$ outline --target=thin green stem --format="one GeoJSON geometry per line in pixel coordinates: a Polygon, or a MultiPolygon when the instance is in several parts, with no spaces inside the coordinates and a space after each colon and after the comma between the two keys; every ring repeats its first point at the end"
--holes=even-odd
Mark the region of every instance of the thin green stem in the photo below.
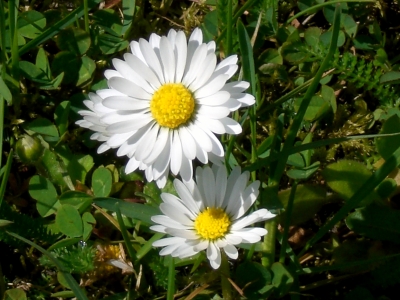
{"type": "Polygon", "coordinates": [[[227,57],[231,54],[232,50],[232,40],[233,22],[232,17],[233,11],[232,13],[233,5],[232,0],[228,0],[227,14],[227,30],[226,47],[225,56],[227,57]]]}
{"type": "Polygon", "coordinates": [[[276,233],[277,223],[277,219],[275,216],[275,218],[268,220],[265,224],[265,229],[269,232],[264,236],[264,240],[262,244],[263,250],[263,257],[261,258],[261,262],[264,267],[270,268],[271,266],[275,261],[275,251],[276,233]]]}
{"type": "Polygon", "coordinates": [[[223,298],[225,300],[229,300],[233,299],[232,296],[232,288],[230,283],[228,279],[230,276],[229,264],[228,259],[226,255],[222,250],[221,252],[221,256],[222,254],[221,261],[220,271],[221,277],[221,286],[223,298]]]}
{"type": "Polygon", "coordinates": [[[84,16],[85,30],[88,34],[89,32],[89,15],[88,0],[84,0],[84,16]]]}
{"type": "MultiPolygon", "coordinates": [[[[1,95],[0,98],[0,169],[2,166],[2,164],[3,140],[4,120],[4,104],[5,100],[1,95]]],[[[1,198],[0,200],[1,202],[1,198]]]]}
{"type": "MultiPolygon", "coordinates": [[[[4,64],[7,59],[6,55],[6,49],[5,30],[5,26],[6,28],[5,22],[5,18],[3,17],[1,18],[0,19],[0,48],[1,46],[0,53],[0,60],[1,64],[4,64]]],[[[0,1],[0,14],[1,16],[5,16],[3,1],[0,1]]],[[[5,66],[4,65],[1,67],[5,69],[5,66]]],[[[2,71],[1,69],[0,72],[2,71]]]]}
{"type": "MultiPolygon", "coordinates": [[[[10,173],[13,156],[13,149],[11,149],[9,154],[7,160],[2,178],[0,189],[0,209],[4,197],[7,184],[9,175],[10,173]]],[[[2,155],[1,151],[0,154],[1,155],[2,155]]]]}
{"type": "Polygon", "coordinates": [[[140,249],[136,254],[137,261],[138,261],[146,255],[152,248],[152,243],[158,240],[164,236],[166,234],[160,233],[155,233],[152,238],[147,241],[140,249]]]}
{"type": "Polygon", "coordinates": [[[132,246],[130,237],[129,237],[127,229],[123,220],[121,212],[119,207],[119,203],[118,202],[114,205],[116,206],[116,210],[117,218],[119,225],[121,229],[121,233],[125,242],[125,244],[131,260],[132,260],[136,257],[135,252],[135,251],[132,246]]]}
{"type": "Polygon", "coordinates": [[[333,0],[335,1],[330,1],[315,5],[304,10],[298,13],[286,21],[286,24],[289,24],[300,16],[308,14],[313,12],[315,9],[330,5],[340,3],[349,3],[353,2],[358,3],[367,3],[376,2],[376,0],[333,0]]]}
{"type": "Polygon", "coordinates": [[[279,261],[280,263],[284,264],[286,255],[286,249],[287,247],[289,230],[293,208],[294,200],[297,187],[297,181],[295,181],[291,189],[291,190],[288,202],[285,213],[284,232],[283,232],[281,248],[279,261]]]}
{"type": "Polygon", "coordinates": [[[175,289],[175,269],[174,258],[170,256],[169,258],[168,273],[168,283],[167,296],[167,300],[172,300],[174,299],[175,289]]]}

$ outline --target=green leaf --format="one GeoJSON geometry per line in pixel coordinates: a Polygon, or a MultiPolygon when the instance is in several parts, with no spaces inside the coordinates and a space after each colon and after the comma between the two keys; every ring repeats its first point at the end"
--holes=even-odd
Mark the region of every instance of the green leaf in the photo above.
{"type": "Polygon", "coordinates": [[[300,169],[292,169],[288,171],[287,170],[287,174],[290,178],[295,179],[307,179],[310,177],[319,169],[320,163],[321,162],[317,161],[310,166],[300,169]]]}
{"type": "Polygon", "coordinates": [[[121,214],[134,219],[139,220],[147,224],[154,224],[151,220],[152,216],[161,214],[159,209],[148,205],[133,203],[126,202],[122,200],[113,198],[98,198],[94,200],[95,204],[110,211],[116,212],[116,203],[118,203],[121,214]]]}
{"type": "Polygon", "coordinates": [[[70,108],[70,102],[68,101],[62,101],[57,107],[54,113],[54,118],[55,124],[58,128],[58,130],[61,137],[67,130],[68,126],[68,119],[70,108]]]}
{"type": "Polygon", "coordinates": [[[45,16],[41,13],[35,10],[29,10],[31,11],[26,11],[20,14],[17,22],[18,34],[28,38],[33,39],[40,35],[44,29],[46,25],[46,20],[45,16]]]}
{"type": "Polygon", "coordinates": [[[87,174],[94,165],[93,159],[90,155],[89,155],[77,157],[75,155],[68,165],[67,169],[73,183],[74,185],[76,182],[76,180],[81,181],[79,182],[84,183],[87,174]]]}
{"type": "Polygon", "coordinates": [[[86,212],[82,215],[83,227],[83,240],[88,240],[92,232],[93,228],[96,223],[96,220],[92,214],[88,212],[86,212]]]}
{"type": "MultiPolygon", "coordinates": [[[[326,101],[326,100],[319,96],[313,96],[308,107],[304,116],[304,119],[308,121],[314,121],[320,119],[328,110],[330,106],[329,102],[326,101]]],[[[300,107],[301,103],[303,99],[301,98],[297,98],[294,104],[297,112],[300,107]]]]}
{"type": "Polygon", "coordinates": [[[271,267],[271,271],[273,274],[272,285],[273,285],[277,288],[275,291],[276,295],[277,293],[277,298],[280,298],[287,294],[289,291],[294,282],[294,279],[290,272],[286,269],[288,268],[282,264],[278,262],[274,262],[271,267]]]}
{"type": "Polygon", "coordinates": [[[135,8],[136,2],[135,0],[124,0],[122,1],[123,13],[123,23],[121,31],[121,35],[125,34],[129,28],[132,24],[135,12],[135,8]]]}
{"type": "Polygon", "coordinates": [[[5,100],[9,103],[11,103],[12,99],[12,95],[8,87],[0,75],[0,95],[4,97],[5,100]]]}
{"type": "MultiPolygon", "coordinates": [[[[294,198],[292,214],[291,219],[291,224],[296,225],[304,222],[308,220],[314,216],[320,209],[323,205],[327,203],[326,195],[326,191],[323,187],[314,185],[298,185],[295,194],[294,198]]],[[[284,208],[286,208],[289,200],[291,189],[287,189],[279,192],[279,198],[284,208]]],[[[285,216],[285,212],[280,215],[281,220],[284,220],[285,216]]]]}
{"type": "Polygon", "coordinates": [[[337,109],[336,97],[335,94],[334,90],[330,87],[326,85],[322,85],[321,88],[321,95],[324,100],[329,103],[332,109],[333,113],[336,113],[337,109]]]}
{"type": "Polygon", "coordinates": [[[122,31],[123,27],[121,23],[121,18],[117,15],[115,11],[110,9],[104,9],[100,10],[97,10],[93,15],[93,19],[96,24],[108,33],[112,35],[117,37],[122,35],[122,31]]]}
{"type": "Polygon", "coordinates": [[[77,83],[79,76],[79,71],[81,67],[82,63],[81,64],[81,59],[72,53],[68,51],[59,51],[55,56],[52,63],[52,68],[53,74],[58,75],[64,73],[63,83],[66,84],[77,83]]]}
{"type": "Polygon", "coordinates": [[[20,288],[16,288],[14,289],[10,289],[6,291],[5,290],[4,298],[2,299],[7,300],[26,300],[27,298],[27,297],[24,290],[20,288]]]}
{"type": "Polygon", "coordinates": [[[110,194],[112,185],[112,177],[111,173],[109,169],[102,167],[104,168],[99,168],[94,171],[92,177],[92,188],[93,192],[96,197],[106,197],[110,194]]]}
{"type": "Polygon", "coordinates": [[[400,79],[400,72],[398,71],[390,71],[384,74],[380,77],[380,83],[393,83],[395,81],[399,81],[400,79]]]}
{"type": "Polygon", "coordinates": [[[310,52],[305,45],[300,41],[295,40],[297,41],[289,42],[285,42],[282,46],[280,51],[284,59],[289,62],[293,64],[298,64],[303,62],[309,58],[311,54],[310,53],[310,52]]]}
{"type": "Polygon", "coordinates": [[[56,40],[57,45],[61,51],[69,51],[77,56],[81,56],[87,52],[90,47],[91,43],[90,35],[85,30],[78,28],[67,28],[69,29],[62,30],[59,34],[56,40]]]}
{"type": "Polygon", "coordinates": [[[366,207],[358,209],[346,218],[346,225],[355,232],[362,235],[373,239],[390,241],[400,245],[400,211],[394,210],[388,207],[384,206],[371,205],[366,207]]]}
{"type": "Polygon", "coordinates": [[[40,134],[55,137],[59,137],[59,135],[57,129],[53,123],[49,120],[44,118],[38,118],[24,125],[24,129],[33,131],[40,134]]]}
{"type": "Polygon", "coordinates": [[[350,37],[354,37],[356,35],[358,26],[356,22],[354,21],[353,17],[347,14],[345,14],[343,20],[343,26],[345,31],[350,37]]]}
{"type": "Polygon", "coordinates": [[[98,44],[103,54],[108,55],[121,51],[125,49],[129,46],[129,42],[119,37],[118,37],[108,34],[105,33],[98,36],[98,44]]]}
{"type": "Polygon", "coordinates": [[[83,235],[83,224],[82,219],[77,209],[71,205],[65,204],[60,207],[57,212],[55,221],[60,231],[64,234],[69,237],[79,237],[83,235]]]}
{"type": "Polygon", "coordinates": [[[216,10],[212,10],[206,14],[201,25],[202,32],[204,33],[205,38],[209,39],[207,40],[212,40],[214,37],[218,35],[218,11],[216,10]]]}
{"type": "Polygon", "coordinates": [[[50,67],[46,52],[45,51],[43,48],[39,48],[39,50],[36,57],[36,61],[35,63],[36,67],[40,69],[46,76],[46,77],[50,79],[52,76],[50,67]]]}
{"type": "Polygon", "coordinates": [[[86,56],[83,56],[81,60],[81,66],[80,66],[78,74],[79,78],[76,83],[76,85],[81,87],[85,86],[90,83],[93,77],[94,72],[96,68],[96,65],[94,61],[90,58],[86,56]]]}
{"type": "Polygon", "coordinates": [[[320,28],[316,27],[309,27],[304,33],[304,38],[307,44],[312,47],[315,48],[318,44],[320,41],[320,37],[322,32],[320,28]]]}
{"type": "MultiPolygon", "coordinates": [[[[322,174],[325,179],[328,186],[345,200],[349,200],[355,193],[370,177],[372,173],[366,166],[358,162],[351,160],[342,160],[335,163],[328,165],[322,172],[322,174]]],[[[358,205],[362,206],[369,203],[375,199],[380,197],[374,192],[373,192],[358,205]]]]}
{"type": "Polygon", "coordinates": [[[33,81],[40,83],[48,83],[49,79],[44,71],[39,68],[35,65],[30,62],[26,61],[20,61],[19,63],[19,67],[25,77],[33,81]]]}
{"type": "Polygon", "coordinates": [[[30,179],[29,184],[29,193],[31,197],[37,201],[36,207],[40,215],[44,217],[48,216],[56,212],[57,204],[58,201],[57,196],[58,196],[55,188],[51,182],[47,179],[38,175],[35,175],[30,179]]]}
{"type": "Polygon", "coordinates": [[[85,211],[92,203],[93,201],[93,197],[85,193],[77,191],[68,191],[64,193],[58,198],[62,206],[66,204],[70,205],[74,207],[81,213],[85,211]]]}
{"type": "MultiPolygon", "coordinates": [[[[392,137],[384,137],[376,138],[375,143],[376,141],[376,147],[379,154],[386,160],[400,145],[400,140],[398,136],[394,136],[392,137]]],[[[379,134],[400,133],[400,119],[398,115],[394,114],[389,118],[385,121],[379,134]]]]}
{"type": "MultiPolygon", "coordinates": [[[[321,42],[324,46],[328,46],[330,43],[332,36],[332,31],[326,31],[320,36],[320,40],[321,42]]],[[[346,40],[346,38],[344,33],[341,29],[339,32],[337,43],[337,47],[339,47],[343,46],[346,40]]]]}

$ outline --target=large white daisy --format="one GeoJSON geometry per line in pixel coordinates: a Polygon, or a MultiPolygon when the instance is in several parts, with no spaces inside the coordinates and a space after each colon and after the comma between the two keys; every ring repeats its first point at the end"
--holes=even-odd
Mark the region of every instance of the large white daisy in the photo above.
{"type": "Polygon", "coordinates": [[[182,31],[169,30],[168,36],[151,35],[149,41],[142,39],[130,43],[131,53],[124,54],[124,60],[116,59],[112,61],[116,70],[107,70],[104,75],[108,80],[109,89],[100,90],[95,94],[89,95],[90,99],[84,102],[90,110],[79,111],[85,121],[76,123],[97,132],[91,138],[104,142],[97,152],[100,153],[110,148],[118,148],[117,155],[130,157],[124,171],[131,173],[137,169],[144,170],[148,181],[155,180],[160,188],[165,185],[169,171],[176,175],[180,174],[183,180],[188,181],[193,177],[192,162],[196,158],[202,163],[207,164],[209,160],[213,162],[221,161],[225,151],[215,134],[239,134],[242,130],[240,125],[227,115],[241,107],[252,105],[255,101],[253,96],[243,92],[249,87],[249,83],[244,81],[226,82],[237,70],[237,56],[233,55],[223,60],[218,65],[215,53],[215,42],[203,43],[201,30],[196,28],[187,42],[185,35],[182,31]]]}
{"type": "Polygon", "coordinates": [[[213,169],[207,166],[203,168],[199,167],[196,170],[196,181],[183,182],[177,179],[174,180],[174,185],[179,197],[166,193],[160,194],[163,201],[160,208],[164,215],[153,216],[152,221],[158,224],[151,226],[151,230],[172,235],[154,242],[153,247],[165,247],[160,251],[160,255],[169,255],[182,258],[191,256],[207,248],[206,253],[211,265],[215,269],[219,268],[221,261],[221,254],[220,249],[222,248],[228,257],[234,259],[238,258],[238,252],[235,246],[241,243],[256,243],[267,233],[266,229],[258,227],[246,227],[252,224],[269,219],[276,216],[266,209],[260,209],[244,217],[243,216],[255,201],[258,195],[260,182],[256,181],[247,186],[249,178],[249,172],[241,173],[240,167],[236,167],[227,179],[226,167],[213,165],[213,169]]]}

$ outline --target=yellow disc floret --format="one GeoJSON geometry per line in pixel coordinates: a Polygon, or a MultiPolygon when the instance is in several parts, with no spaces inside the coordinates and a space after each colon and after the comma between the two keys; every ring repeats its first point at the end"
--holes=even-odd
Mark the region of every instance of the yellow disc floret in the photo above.
{"type": "Polygon", "coordinates": [[[209,240],[215,240],[224,237],[228,231],[231,224],[230,218],[224,210],[220,208],[210,207],[212,208],[208,208],[199,214],[194,223],[194,226],[197,233],[199,235],[204,239],[209,240]]]}
{"type": "Polygon", "coordinates": [[[195,106],[195,101],[191,92],[183,85],[179,83],[168,83],[160,87],[154,94],[150,103],[150,108],[153,118],[162,126],[173,129],[187,122],[192,116],[195,106]]]}

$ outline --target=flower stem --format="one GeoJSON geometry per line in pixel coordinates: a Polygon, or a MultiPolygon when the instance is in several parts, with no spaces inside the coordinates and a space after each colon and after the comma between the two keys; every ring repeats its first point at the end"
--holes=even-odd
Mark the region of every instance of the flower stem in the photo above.
{"type": "Polygon", "coordinates": [[[174,258],[169,256],[168,278],[168,285],[167,296],[167,300],[172,300],[174,299],[175,287],[175,271],[174,258]]]}
{"type": "Polygon", "coordinates": [[[263,247],[263,256],[261,260],[263,266],[269,268],[274,263],[275,259],[275,246],[276,234],[277,222],[277,218],[272,218],[274,219],[268,220],[265,224],[265,229],[269,232],[264,236],[263,247]]]}
{"type": "Polygon", "coordinates": [[[231,285],[228,279],[230,275],[228,259],[225,253],[221,251],[222,258],[221,259],[221,268],[220,266],[221,281],[222,295],[224,300],[229,300],[233,299],[232,296],[232,292],[231,285]]]}

